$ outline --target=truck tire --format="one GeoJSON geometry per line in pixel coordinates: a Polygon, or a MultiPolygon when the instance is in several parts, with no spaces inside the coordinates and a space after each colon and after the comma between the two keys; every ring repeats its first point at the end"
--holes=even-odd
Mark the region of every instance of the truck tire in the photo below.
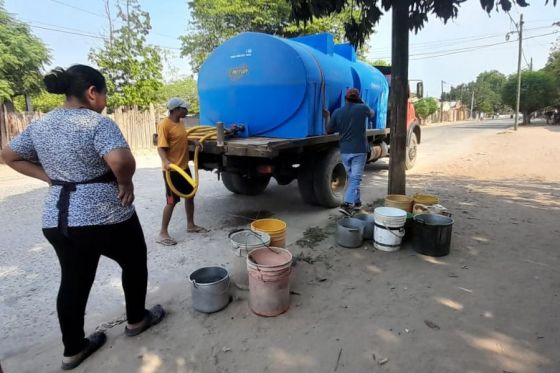
{"type": "Polygon", "coordinates": [[[222,175],[223,182],[227,189],[234,193],[238,194],[247,195],[253,196],[261,194],[265,190],[268,185],[270,180],[270,176],[261,176],[249,177],[246,175],[244,175],[225,172],[222,175]]]}
{"type": "Polygon", "coordinates": [[[222,181],[225,187],[231,192],[237,194],[241,194],[241,193],[236,187],[234,183],[234,174],[227,172],[222,172],[221,175],[222,181]]]}
{"type": "Polygon", "coordinates": [[[342,202],[343,196],[347,181],[347,176],[346,171],[340,159],[340,154],[339,149],[332,149],[323,153],[319,154],[316,164],[313,177],[313,183],[317,204],[329,208],[339,207],[342,202]]]}
{"type": "Polygon", "coordinates": [[[314,189],[314,182],[313,184],[315,163],[316,161],[315,157],[310,157],[302,162],[298,171],[298,186],[300,194],[302,198],[305,203],[313,205],[318,205],[317,200],[314,189]]]}
{"type": "Polygon", "coordinates": [[[417,150],[418,144],[417,137],[415,133],[411,133],[410,138],[408,144],[406,148],[405,165],[406,170],[409,170],[413,168],[417,158],[417,150]]]}

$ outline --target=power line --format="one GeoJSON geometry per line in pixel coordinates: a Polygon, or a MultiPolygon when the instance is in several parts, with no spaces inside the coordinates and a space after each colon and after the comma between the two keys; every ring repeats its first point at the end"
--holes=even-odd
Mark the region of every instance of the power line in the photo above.
{"type": "Polygon", "coordinates": [[[74,6],[75,5],[68,4],[59,0],[50,0],[50,1],[79,11],[92,15],[103,18],[106,18],[106,16],[101,14],[90,11],[86,9],[74,6]]]}
{"type": "MultiPolygon", "coordinates": [[[[417,60],[433,58],[462,53],[470,52],[475,51],[482,48],[486,48],[499,45],[507,44],[518,41],[518,39],[514,40],[511,40],[503,42],[476,46],[454,50],[450,50],[445,53],[430,55],[422,56],[415,58],[411,58],[411,60],[417,60]]],[[[524,40],[532,39],[552,35],[559,34],[560,31],[553,32],[524,38],[524,40]]],[[[411,55],[411,57],[415,57],[415,55],[411,55]]],[[[428,54],[427,52],[423,54],[428,54]]]]}
{"type": "Polygon", "coordinates": [[[35,25],[31,25],[32,28],[36,28],[46,30],[62,33],[74,35],[87,37],[99,39],[103,40],[107,40],[105,37],[89,34],[77,32],[74,32],[62,30],[46,27],[35,25]]]}
{"type": "MultiPolygon", "coordinates": [[[[431,48],[440,46],[443,47],[453,44],[458,41],[462,41],[462,44],[467,43],[483,40],[489,39],[493,39],[499,37],[503,37],[504,32],[498,32],[500,33],[474,35],[467,37],[456,38],[437,41],[426,42],[422,43],[411,43],[411,50],[413,51],[420,52],[431,48]]],[[[385,49],[377,49],[379,50],[372,49],[370,53],[377,54],[387,54],[391,50],[385,49]]],[[[550,25],[548,26],[543,26],[526,29],[525,31],[533,31],[551,28],[555,26],[550,25]]]]}
{"type": "MultiPolygon", "coordinates": [[[[109,39],[105,37],[97,35],[71,31],[63,30],[54,28],[35,25],[29,25],[33,28],[36,28],[51,31],[78,36],[87,37],[108,41],[109,39]]],[[[163,49],[172,50],[181,50],[181,48],[175,47],[171,47],[153,44],[153,46],[163,49]]],[[[61,27],[59,26],[54,26],[57,27],[61,27]]]]}
{"type": "MultiPolygon", "coordinates": [[[[49,0],[51,1],[58,4],[89,14],[95,16],[105,19],[107,19],[107,15],[101,15],[103,14],[93,12],[86,9],[74,6],[70,4],[68,4],[59,0],[49,0]]],[[[177,40],[177,37],[172,36],[155,32],[153,32],[153,34],[168,38],[177,40]]]]}

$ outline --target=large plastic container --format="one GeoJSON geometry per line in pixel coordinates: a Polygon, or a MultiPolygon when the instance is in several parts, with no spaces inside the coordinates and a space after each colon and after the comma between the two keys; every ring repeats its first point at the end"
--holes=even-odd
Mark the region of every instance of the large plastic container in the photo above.
{"type": "Polygon", "coordinates": [[[386,128],[388,84],[384,75],[373,67],[356,60],[356,53],[350,44],[334,45],[333,36],[327,33],[288,39],[260,33],[246,32],[233,37],[214,50],[201,67],[198,80],[198,89],[200,101],[200,121],[202,125],[213,125],[222,121],[227,127],[235,124],[245,126],[242,137],[259,136],[286,138],[301,138],[325,134],[321,109],[326,106],[331,112],[344,105],[344,96],[347,89],[352,87],[360,89],[363,100],[377,113],[374,119],[363,124],[369,128],[386,128]]]}

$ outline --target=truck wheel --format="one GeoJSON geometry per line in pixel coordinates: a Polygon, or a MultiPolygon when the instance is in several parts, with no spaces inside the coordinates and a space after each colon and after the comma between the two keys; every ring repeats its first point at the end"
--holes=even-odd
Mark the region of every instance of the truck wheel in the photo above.
{"type": "Polygon", "coordinates": [[[314,205],[318,204],[314,189],[313,181],[314,177],[314,169],[316,160],[314,157],[310,157],[302,162],[298,171],[298,186],[300,194],[304,202],[308,204],[314,205]]]}
{"type": "Polygon", "coordinates": [[[405,166],[406,170],[408,170],[412,169],[416,161],[417,157],[417,148],[418,146],[417,137],[415,133],[411,133],[409,142],[406,148],[405,166]]]}
{"type": "Polygon", "coordinates": [[[248,195],[252,196],[261,194],[265,190],[268,185],[270,180],[270,176],[261,176],[249,177],[245,175],[236,174],[232,173],[224,172],[222,174],[223,182],[227,189],[237,194],[248,195]]]}
{"type": "Polygon", "coordinates": [[[317,204],[325,207],[332,208],[339,206],[342,202],[343,196],[347,181],[347,176],[346,171],[340,159],[340,153],[338,149],[334,149],[320,154],[316,163],[315,171],[313,177],[314,192],[317,200],[317,204]]]}
{"type": "Polygon", "coordinates": [[[236,187],[234,183],[234,174],[227,172],[222,172],[221,175],[222,181],[225,187],[231,192],[237,194],[241,194],[241,193],[236,187]]]}

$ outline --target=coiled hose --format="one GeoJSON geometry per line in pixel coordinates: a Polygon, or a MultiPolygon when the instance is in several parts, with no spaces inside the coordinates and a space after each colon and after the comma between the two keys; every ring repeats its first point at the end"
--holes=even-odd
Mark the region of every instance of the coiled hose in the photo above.
{"type": "Polygon", "coordinates": [[[188,194],[181,193],[172,183],[170,170],[166,170],[165,177],[166,177],[166,181],[169,187],[174,193],[180,197],[190,199],[196,195],[199,184],[199,178],[198,157],[200,149],[202,149],[204,141],[209,140],[217,140],[217,131],[216,127],[210,126],[197,126],[186,129],[187,135],[189,141],[196,141],[193,163],[194,161],[194,178],[188,175],[185,171],[175,164],[170,164],[170,169],[179,173],[192,186],[193,190],[188,194]]]}

